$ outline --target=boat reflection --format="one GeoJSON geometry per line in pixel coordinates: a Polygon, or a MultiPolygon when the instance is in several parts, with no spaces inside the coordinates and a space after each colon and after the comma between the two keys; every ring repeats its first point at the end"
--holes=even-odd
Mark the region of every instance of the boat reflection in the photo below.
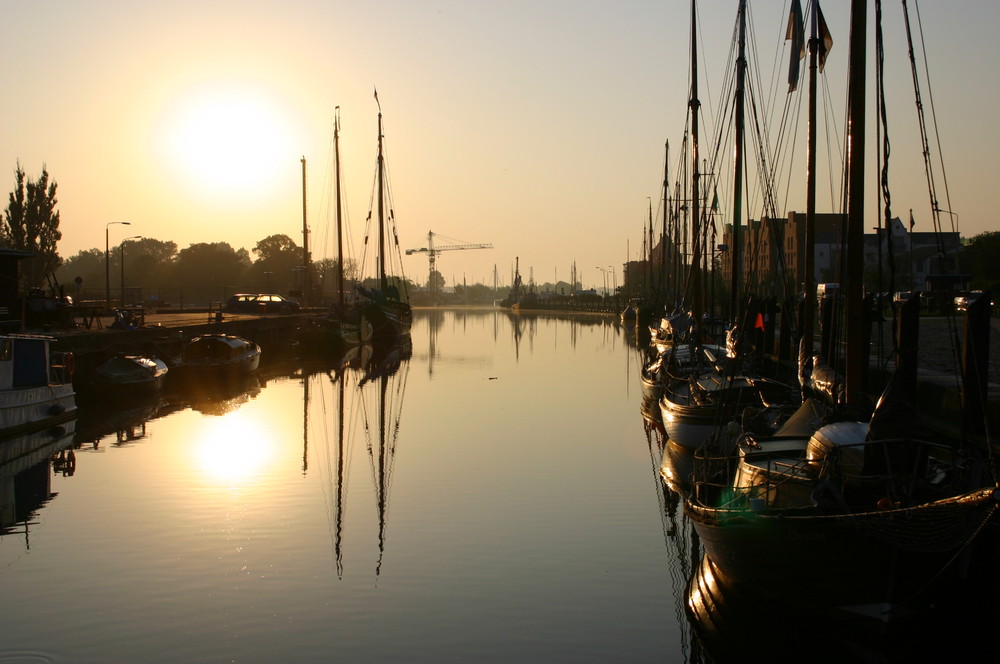
{"type": "MultiPolygon", "coordinates": [[[[995,659],[995,647],[992,636],[998,613],[992,593],[983,588],[996,588],[996,573],[991,574],[988,586],[954,588],[950,594],[894,623],[875,623],[853,614],[812,612],[800,606],[767,599],[726,580],[706,555],[701,560],[690,582],[686,596],[688,617],[706,651],[717,661],[895,662],[914,661],[985,661],[995,659]]],[[[809,569],[790,569],[784,583],[808,583],[809,569]]]]}
{"type": "Polygon", "coordinates": [[[70,420],[60,425],[0,442],[0,535],[23,534],[26,549],[30,548],[29,527],[36,524],[35,518],[39,510],[47,504],[56,494],[52,492],[51,480],[54,473],[70,476],[76,472],[76,456],[72,449],[76,420],[70,420]]]}
{"type": "Polygon", "coordinates": [[[338,579],[343,579],[345,570],[344,549],[348,488],[354,454],[358,445],[364,445],[371,477],[376,520],[376,543],[375,576],[381,575],[387,540],[388,515],[396,449],[401,428],[402,410],[412,350],[411,336],[405,335],[395,340],[361,347],[358,352],[344,357],[329,370],[304,376],[303,472],[309,471],[310,441],[314,427],[325,440],[314,454],[318,461],[318,469],[324,479],[326,512],[331,516],[329,524],[334,565],[338,579]],[[335,422],[325,419],[312,427],[308,421],[315,393],[320,393],[322,413],[332,404],[336,413],[335,422]],[[333,386],[333,396],[328,396],[324,389],[333,386]]]}
{"type": "Polygon", "coordinates": [[[210,382],[190,386],[190,390],[187,394],[187,403],[192,409],[207,415],[221,416],[234,412],[260,394],[262,387],[258,376],[252,374],[221,383],[210,382]]]}

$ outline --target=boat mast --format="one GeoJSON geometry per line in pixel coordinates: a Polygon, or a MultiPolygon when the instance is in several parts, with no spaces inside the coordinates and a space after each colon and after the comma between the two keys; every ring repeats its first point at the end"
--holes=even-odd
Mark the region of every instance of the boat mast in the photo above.
{"type": "Polygon", "coordinates": [[[698,145],[699,131],[698,114],[700,103],[698,96],[697,57],[696,0],[691,0],[691,94],[689,105],[691,116],[691,138],[692,194],[691,198],[692,208],[691,231],[692,253],[689,279],[692,289],[692,313],[695,343],[701,343],[702,314],[703,310],[700,267],[701,257],[700,234],[700,167],[698,161],[698,145]]]}
{"type": "Polygon", "coordinates": [[[735,321],[741,298],[740,287],[742,283],[742,248],[740,240],[742,217],[744,127],[745,121],[746,32],[746,0],[740,0],[738,13],[739,19],[737,74],[735,97],[734,193],[731,258],[731,290],[730,317],[735,321]]]}
{"type": "Polygon", "coordinates": [[[665,148],[664,174],[663,185],[663,225],[661,231],[661,251],[659,277],[658,301],[656,303],[658,306],[666,301],[666,292],[669,287],[667,278],[670,274],[667,261],[667,240],[669,236],[668,225],[670,196],[669,187],[669,141],[666,141],[665,148]]]}
{"type": "Polygon", "coordinates": [[[817,99],[818,48],[819,44],[818,25],[818,0],[813,0],[811,10],[811,21],[809,45],[810,60],[809,65],[807,150],[807,190],[803,289],[804,293],[801,348],[800,363],[812,356],[815,332],[814,315],[817,299],[815,271],[816,159],[817,128],[816,123],[817,99]]]}
{"type": "Polygon", "coordinates": [[[651,197],[649,203],[648,238],[648,250],[644,248],[644,254],[643,258],[648,262],[648,280],[644,291],[643,297],[648,301],[654,297],[654,292],[658,289],[654,285],[653,256],[654,252],[653,233],[653,220],[651,202],[651,197]]]}
{"type": "Polygon", "coordinates": [[[847,404],[857,404],[862,386],[864,356],[862,347],[864,338],[863,280],[864,202],[865,195],[864,182],[865,161],[864,157],[865,135],[865,83],[867,12],[866,0],[852,0],[850,46],[849,83],[849,119],[848,130],[849,144],[848,191],[847,264],[845,286],[846,317],[852,324],[846,326],[847,332],[845,379],[845,396],[847,404]]]}
{"type": "Polygon", "coordinates": [[[378,196],[377,200],[378,212],[379,238],[378,264],[379,268],[379,281],[381,292],[386,293],[388,286],[385,267],[385,244],[384,221],[384,167],[383,146],[382,113],[376,90],[375,99],[379,109],[378,116],[378,143],[377,166],[377,176],[378,196]]]}
{"type": "Polygon", "coordinates": [[[337,260],[338,291],[337,302],[340,311],[343,312],[345,304],[343,288],[344,276],[343,249],[342,207],[341,192],[340,169],[339,138],[339,105],[335,109],[334,137],[335,157],[335,194],[337,235],[338,239],[337,260]]]}
{"type": "Polygon", "coordinates": [[[302,263],[304,272],[304,279],[303,283],[304,293],[304,302],[309,305],[311,298],[311,277],[309,244],[308,239],[309,234],[307,220],[306,187],[306,160],[304,156],[301,158],[302,174],[302,223],[303,245],[302,263]]]}

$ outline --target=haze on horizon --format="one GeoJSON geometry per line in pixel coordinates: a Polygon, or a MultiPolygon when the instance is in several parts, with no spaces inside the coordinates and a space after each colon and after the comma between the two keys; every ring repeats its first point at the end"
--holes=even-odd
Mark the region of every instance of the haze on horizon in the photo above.
{"type": "MultiPolygon", "coordinates": [[[[428,230],[463,243],[493,243],[493,250],[442,253],[437,266],[448,282],[492,282],[494,264],[506,284],[515,259],[539,281],[568,280],[574,261],[586,287],[601,284],[601,268],[638,258],[650,205],[656,216],[664,169],[664,143],[671,141],[671,178],[676,177],[689,91],[689,3],[681,0],[570,1],[481,3],[378,0],[366,3],[309,0],[134,3],[121,0],[56,0],[46,3],[5,3],[0,11],[0,81],[7,93],[0,139],[0,187],[11,192],[17,162],[34,178],[44,165],[58,186],[63,258],[103,245],[107,221],[130,220],[129,233],[178,243],[221,242],[249,249],[266,236],[283,232],[302,244],[301,158],[308,160],[307,201],[314,258],[335,255],[330,206],[333,109],[340,106],[345,194],[353,245],[359,249],[371,193],[376,144],[376,86],[384,115],[386,150],[402,249],[425,247],[428,230]]],[[[981,0],[955,6],[910,2],[911,20],[919,9],[932,87],[921,87],[928,122],[939,129],[949,190],[938,181],[938,202],[966,238],[992,229],[992,157],[1000,147],[1000,133],[991,114],[999,105],[997,26],[1000,6],[981,0]]],[[[885,3],[893,216],[915,215],[916,230],[931,231],[929,202],[899,3],[885,3]]],[[[703,141],[709,141],[736,15],[737,1],[707,0],[699,7],[703,141]]],[[[779,110],[787,89],[786,2],[750,2],[762,88],[779,110]]],[[[843,127],[849,12],[844,3],[826,3],[824,13],[835,42],[825,71],[831,152],[843,127]]],[[[804,149],[795,151],[795,173],[780,204],[784,211],[804,209],[804,149]]],[[[835,156],[818,195],[820,212],[839,209],[835,156]]],[[[422,283],[427,270],[426,253],[403,258],[408,277],[422,283]]],[[[869,164],[868,205],[875,226],[877,180],[869,164]]],[[[748,207],[753,219],[760,213],[759,195],[748,207]]],[[[874,19],[869,20],[869,41],[874,44],[874,19]]]]}

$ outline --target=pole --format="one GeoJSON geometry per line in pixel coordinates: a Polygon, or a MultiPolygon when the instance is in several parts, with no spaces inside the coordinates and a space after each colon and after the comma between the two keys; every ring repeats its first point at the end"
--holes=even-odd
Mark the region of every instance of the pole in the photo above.
{"type": "Polygon", "coordinates": [[[307,221],[307,212],[306,195],[307,191],[306,178],[306,160],[303,155],[301,158],[302,182],[302,224],[303,246],[302,261],[305,272],[303,282],[303,304],[308,306],[311,302],[311,271],[309,245],[309,233],[307,221]]]}
{"type": "Polygon", "coordinates": [[[104,305],[105,307],[109,306],[110,300],[110,271],[109,248],[109,229],[110,225],[114,224],[131,225],[131,222],[125,221],[106,222],[106,238],[105,257],[106,279],[105,300],[104,305]]]}

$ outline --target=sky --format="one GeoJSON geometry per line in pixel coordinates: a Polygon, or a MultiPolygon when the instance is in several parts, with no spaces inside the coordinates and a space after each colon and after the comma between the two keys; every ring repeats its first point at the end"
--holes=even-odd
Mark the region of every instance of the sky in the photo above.
{"type": "MultiPolygon", "coordinates": [[[[502,0],[496,3],[455,0],[274,0],[136,2],[132,0],[51,0],[41,3],[0,0],[0,190],[12,191],[17,163],[34,179],[44,166],[58,185],[62,257],[136,235],[188,244],[223,241],[250,250],[262,238],[282,232],[302,244],[303,192],[301,159],[306,159],[306,210],[314,258],[336,255],[331,199],[333,118],[339,106],[344,194],[352,254],[359,252],[372,192],[377,134],[376,87],[383,114],[386,157],[401,248],[426,248],[428,230],[439,235],[436,244],[492,243],[493,249],[441,252],[437,266],[449,285],[464,281],[508,284],[516,257],[525,280],[568,280],[573,263],[585,286],[598,285],[627,260],[640,258],[650,206],[657,218],[668,142],[671,180],[679,170],[689,94],[690,10],[687,0],[502,0]]],[[[920,86],[935,159],[935,189],[943,223],[968,237],[994,229],[994,156],[1000,149],[996,110],[1000,105],[999,3],[986,0],[910,3],[911,25],[919,18],[931,83],[920,86]]],[[[893,215],[904,218],[912,208],[917,230],[932,230],[930,202],[899,2],[886,3],[884,10],[893,215]]],[[[737,0],[706,0],[699,4],[699,97],[703,104],[702,146],[713,137],[736,15],[737,0]]],[[[783,41],[788,2],[751,2],[753,59],[773,110],[785,102],[788,45],[783,41]]],[[[846,2],[827,2],[823,11],[834,40],[821,87],[828,91],[826,144],[843,132],[849,13],[846,2]]],[[[805,150],[783,158],[782,212],[805,209],[805,150]]],[[[818,152],[819,212],[839,210],[835,158],[818,152]]],[[[428,268],[426,253],[403,257],[407,277],[423,282],[428,268]]],[[[805,136],[804,102],[794,102],[801,118],[788,132],[805,136]]],[[[868,207],[876,215],[874,168],[870,167],[868,207]]],[[[749,214],[756,218],[761,206],[750,196],[749,214]]]]}

